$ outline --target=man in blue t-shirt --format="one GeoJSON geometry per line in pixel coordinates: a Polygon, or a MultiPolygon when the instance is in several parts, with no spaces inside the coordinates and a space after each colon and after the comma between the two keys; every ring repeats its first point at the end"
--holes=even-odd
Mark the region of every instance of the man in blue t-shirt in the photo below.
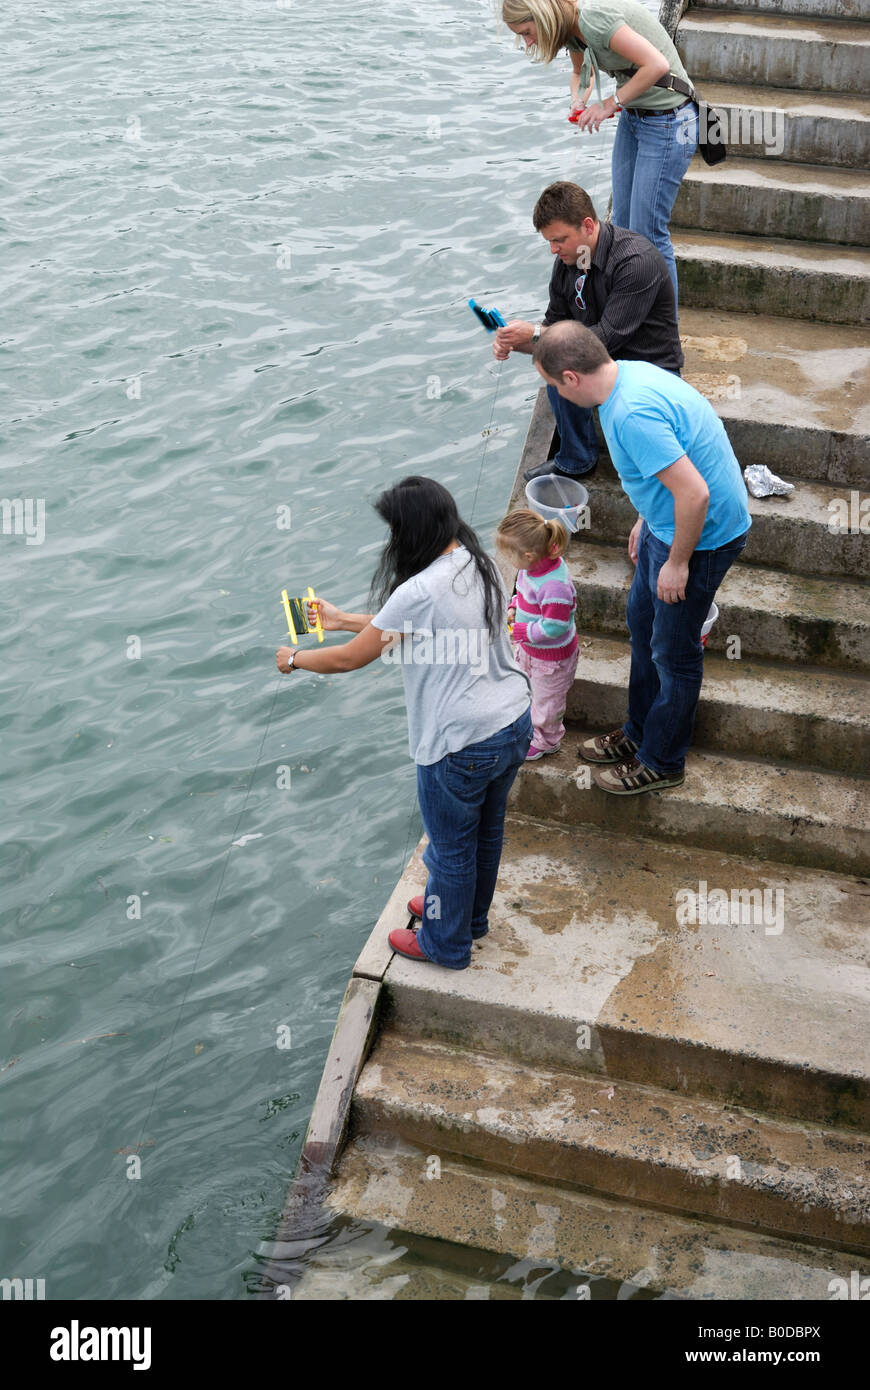
{"type": "Polygon", "coordinates": [[[603,766],[593,774],[598,787],[623,796],[681,785],[690,741],[703,677],[702,626],[724,575],[743,550],[751,521],[740,468],[722,424],[709,402],[689,384],[647,361],[614,361],[598,338],[578,323],[555,324],[536,347],[533,360],[545,382],[580,407],[598,406],[601,426],[622,485],[640,515],[628,539],[628,553],[636,567],[625,614],[632,642],[628,718],[620,729],[582,742],[580,755],[603,766]]]}

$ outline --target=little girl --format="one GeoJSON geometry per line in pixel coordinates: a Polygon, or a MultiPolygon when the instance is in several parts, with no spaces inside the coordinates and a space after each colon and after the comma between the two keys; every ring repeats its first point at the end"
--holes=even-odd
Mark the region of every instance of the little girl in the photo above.
{"type": "Polygon", "coordinates": [[[567,529],[559,519],[545,521],[531,509],[517,509],[507,515],[498,526],[495,542],[505,561],[517,568],[516,591],[508,609],[508,621],[513,623],[516,662],[531,679],[533,739],[526,761],[538,760],[547,753],[558,753],[565,731],[563,720],[568,692],[573,682],[578,661],[579,645],[574,618],[577,596],[562,555],[568,541],[567,529]]]}

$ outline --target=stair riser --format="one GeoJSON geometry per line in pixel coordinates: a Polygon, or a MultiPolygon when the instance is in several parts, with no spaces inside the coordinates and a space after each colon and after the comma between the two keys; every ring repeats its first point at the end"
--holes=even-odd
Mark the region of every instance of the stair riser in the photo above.
{"type": "Polygon", "coordinates": [[[812,1205],[807,1211],[800,1200],[715,1176],[701,1161],[695,1170],[663,1166],[574,1144],[536,1138],[518,1129],[477,1126],[473,1121],[460,1126],[443,1111],[434,1115],[356,1092],[353,1105],[353,1123],[356,1134],[376,1135],[387,1132],[428,1152],[436,1150],[534,1178],[555,1182],[692,1216],[748,1225],[777,1235],[827,1243],[858,1250],[870,1250],[870,1224],[859,1220],[845,1221],[841,1212],[824,1205],[812,1205]]]}
{"type": "Polygon", "coordinates": [[[867,199],[858,194],[833,197],[819,192],[747,185],[736,182],[711,183],[687,178],[682,183],[672,217],[672,225],[715,232],[727,227],[731,233],[835,243],[839,245],[870,245],[870,206],[867,199]]]}
{"type": "MultiPolygon", "coordinates": [[[[458,1048],[519,1059],[530,1066],[552,1067],[572,1072],[598,1072],[609,1080],[624,1080],[718,1101],[777,1116],[838,1127],[866,1130],[870,1125],[870,1083],[808,1067],[790,1067],[758,1057],[734,1054],[640,1031],[590,1025],[590,1047],[580,1051],[575,1020],[560,1019],[520,1006],[488,1005],[484,1018],[476,1001],[388,983],[387,997],[390,1025],[404,1036],[445,1043],[458,1048]]],[[[500,931],[496,921],[492,933],[500,931]]]]}
{"type": "MultiPolygon", "coordinates": [[[[870,669],[870,633],[865,627],[851,627],[845,619],[841,622],[825,619],[809,620],[729,603],[720,590],[716,600],[720,610],[719,619],[709,635],[708,646],[709,650],[727,654],[729,637],[738,636],[741,644],[741,658],[770,658],[822,666],[832,666],[865,671],[870,669]]],[[[577,585],[578,603],[581,626],[588,630],[624,636],[626,632],[625,610],[627,591],[598,585],[594,581],[577,585]]]]}
{"type": "Polygon", "coordinates": [[[755,463],[764,464],[780,475],[821,481],[835,487],[866,489],[870,454],[870,440],[867,436],[839,433],[821,428],[725,417],[727,402],[719,406],[731,444],[742,466],[755,463]]]}
{"type": "Polygon", "coordinates": [[[757,108],[717,101],[714,108],[721,113],[728,112],[728,132],[760,130],[768,136],[767,142],[758,139],[740,140],[739,148],[733,141],[733,133],[728,145],[731,155],[769,161],[777,159],[793,163],[865,170],[870,162],[870,123],[829,116],[810,115],[791,111],[771,117],[769,108],[757,108]],[[732,110],[741,113],[732,117],[732,110]],[[758,109],[759,115],[751,114],[758,109]]]}
{"type": "Polygon", "coordinates": [[[781,17],[832,19],[852,21],[870,21],[870,0],[701,0],[700,4],[693,4],[691,9],[698,10],[728,11],[758,15],[773,15],[781,17]]]}
{"type": "Polygon", "coordinates": [[[870,871],[870,843],[861,831],[839,827],[835,838],[825,824],[807,824],[801,817],[790,817],[785,810],[776,815],[761,810],[754,812],[729,806],[686,801],[666,791],[630,796],[618,796],[602,792],[593,784],[589,787],[579,786],[573,778],[538,775],[534,765],[524,769],[511,794],[511,810],[522,815],[573,825],[587,825],[625,835],[639,835],[741,855],[750,850],[754,858],[862,875],[870,871]]]}
{"type": "MultiPolygon", "coordinates": [[[[746,562],[762,564],[808,575],[838,575],[851,578],[870,577],[870,535],[857,532],[831,533],[828,528],[829,515],[820,516],[818,523],[755,512],[743,557],[746,562]]],[[[636,518],[636,512],[623,492],[590,483],[589,490],[590,530],[583,533],[598,541],[620,543],[625,541],[636,518]]]]}
{"type": "MultiPolygon", "coordinates": [[[[729,439],[742,467],[752,464],[765,464],[777,473],[849,489],[867,487],[870,438],[864,435],[838,433],[824,428],[759,421],[728,416],[729,400],[721,398],[713,402],[724,423],[729,439]]],[[[597,427],[602,460],[609,462],[609,453],[599,427],[597,427]]],[[[723,393],[726,388],[729,373],[723,372],[723,393]]]]}
{"type": "MultiPolygon", "coordinates": [[[[703,687],[693,737],[693,746],[732,755],[757,756],[761,747],[768,761],[784,759],[813,764],[831,771],[853,775],[856,770],[870,766],[870,730],[839,722],[834,718],[812,720],[776,710],[745,709],[738,705],[705,699],[703,687]]],[[[604,684],[583,680],[581,675],[568,695],[567,716],[588,729],[620,727],[626,715],[627,682],[604,684]]],[[[578,672],[583,671],[582,654],[578,672]]]]}
{"type": "Polygon", "coordinates": [[[870,322],[870,285],[865,277],[844,273],[761,265],[743,265],[697,254],[686,255],[679,246],[675,246],[681,306],[719,310],[724,303],[734,313],[754,313],[813,321],[862,325],[870,322]]]}
{"type": "Polygon", "coordinates": [[[773,86],[779,88],[850,94],[861,94],[865,91],[869,49],[865,44],[826,42],[790,36],[787,31],[775,36],[696,28],[685,24],[680,28],[678,48],[685,68],[703,95],[703,80],[773,86]]]}

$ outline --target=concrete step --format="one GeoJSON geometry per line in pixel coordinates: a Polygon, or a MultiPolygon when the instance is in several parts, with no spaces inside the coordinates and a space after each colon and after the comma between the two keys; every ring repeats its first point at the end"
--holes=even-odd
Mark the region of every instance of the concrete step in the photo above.
{"type": "MultiPolygon", "coordinates": [[[[391,1027],[410,1035],[539,1066],[591,1073],[740,1105],[752,1110],[866,1132],[870,1127],[870,1060],[864,1043],[870,1028],[870,891],[864,881],[822,871],[772,864],[714,849],[651,840],[649,795],[631,800],[647,804],[631,836],[613,835],[594,825],[580,829],[509,814],[489,933],[476,947],[470,968],[459,973],[393,956],[384,976],[391,1027]],[[736,894],[766,893],[767,914],[740,910],[736,894]]],[[[746,850],[761,853],[748,824],[742,841],[746,850]]],[[[520,785],[533,782],[527,773],[553,763],[547,759],[521,772],[520,785]]],[[[427,886],[421,866],[416,892],[427,886]]],[[[386,937],[388,920],[376,929],[386,937]]]]}
{"type": "Polygon", "coordinates": [[[870,0],[692,0],[692,14],[699,10],[726,11],[743,14],[816,18],[837,20],[870,21],[870,0]]]}
{"type": "MultiPolygon", "coordinates": [[[[867,678],[818,668],[754,661],[729,661],[710,652],[705,658],[704,681],[693,737],[694,748],[752,757],[762,748],[766,759],[806,763],[849,775],[870,768],[870,685],[867,678]]],[[[617,728],[625,718],[630,662],[629,640],[596,635],[582,638],[578,673],[568,699],[568,718],[586,727],[617,728]]]]}
{"type": "Polygon", "coordinates": [[[870,874],[870,783],[859,776],[825,772],[793,765],[783,766],[696,749],[690,750],[681,787],[629,797],[604,793],[589,781],[588,765],[577,758],[579,739],[606,729],[597,719],[592,728],[569,724],[561,752],[524,767],[512,791],[512,806],[520,814],[577,826],[597,826],[627,835],[634,834],[739,854],[745,847],[754,855],[779,864],[795,864],[858,875],[870,874]]]}
{"type": "MultiPolygon", "coordinates": [[[[752,523],[743,557],[744,562],[773,566],[799,574],[870,578],[870,494],[855,492],[853,500],[841,490],[802,480],[792,480],[795,490],[786,497],[748,498],[752,523]],[[841,508],[856,519],[856,527],[860,524],[862,500],[865,505],[865,524],[868,532],[832,529],[832,518],[840,515],[841,508]]],[[[588,483],[590,529],[579,536],[624,545],[637,516],[609,460],[602,462],[588,483]]],[[[584,540],[572,541],[572,552],[578,554],[584,540]]],[[[686,372],[686,379],[692,382],[692,373],[686,372]]]]}
{"type": "Polygon", "coordinates": [[[708,81],[704,83],[703,97],[726,117],[729,157],[770,160],[774,158],[815,165],[848,167],[864,171],[870,163],[870,103],[865,96],[813,92],[708,81]]]}
{"type": "MultiPolygon", "coordinates": [[[[685,359],[684,376],[715,405],[741,464],[767,464],[775,473],[827,483],[834,491],[827,499],[852,512],[852,490],[869,487],[870,476],[870,336],[866,329],[753,314],[680,307],[680,330],[685,359]]],[[[523,461],[523,468],[536,466],[544,460],[555,428],[545,391],[541,390],[535,409],[536,429],[535,448],[523,461]]],[[[524,493],[524,484],[513,493],[513,506],[524,493]]],[[[599,431],[603,458],[607,460],[607,447],[599,431]]],[[[780,504],[775,503],[770,515],[778,516],[780,504]]],[[[847,553],[853,546],[852,539],[844,541],[847,553]]]]}
{"type": "Polygon", "coordinates": [[[710,167],[699,158],[695,159],[682,181],[672,217],[672,225],[714,231],[724,227],[743,235],[768,236],[866,247],[870,242],[870,176],[862,172],[774,160],[761,163],[756,159],[740,158],[730,154],[725,166],[710,167]]]}
{"type": "Polygon", "coordinates": [[[440,1156],[440,1177],[428,1179],[430,1153],[401,1141],[361,1136],[346,1147],[330,1197],[335,1208],[362,1222],[377,1221],[395,1230],[510,1257],[521,1267],[557,1265],[573,1278],[561,1297],[573,1299],[634,1298],[643,1292],[689,1299],[792,1300],[828,1300],[833,1279],[849,1281],[855,1261],[852,1255],[662,1212],[623,1201],[603,1198],[440,1156]]]}
{"type": "MultiPolygon", "coordinates": [[[[870,336],[866,329],[817,323],[779,317],[695,309],[681,304],[680,327],[685,359],[684,376],[713,403],[723,421],[741,465],[764,463],[780,475],[828,483],[835,493],[820,501],[852,505],[851,490],[870,486],[870,336]]],[[[852,563],[855,544],[853,535],[839,537],[831,564],[852,563]]],[[[768,512],[750,502],[755,517],[780,516],[780,504],[775,502],[768,512]]],[[[858,532],[858,550],[863,549],[863,539],[858,532]]],[[[795,492],[790,501],[801,501],[795,492]]]]}
{"type": "Polygon", "coordinates": [[[718,310],[725,303],[732,312],[780,316],[808,321],[864,325],[870,322],[870,256],[861,248],[833,247],[827,243],[744,237],[726,232],[689,231],[682,229],[672,234],[680,291],[680,306],[718,310]]]}
{"type": "Polygon", "coordinates": [[[867,86],[866,74],[870,67],[870,32],[865,24],[845,21],[789,17],[689,8],[678,27],[677,46],[685,67],[703,97],[705,80],[754,83],[795,89],[863,94],[867,86]]]}
{"type": "MultiPolygon", "coordinates": [[[[715,598],[721,614],[709,636],[708,650],[727,653],[729,639],[739,638],[741,659],[765,658],[870,671],[870,589],[861,583],[812,578],[740,562],[729,571],[715,598]]],[[[634,571],[624,546],[606,545],[587,540],[567,551],[566,560],[578,591],[578,621],[581,632],[625,633],[625,602],[634,571]]]]}
{"type": "Polygon", "coordinates": [[[355,1134],[398,1136],[403,1142],[503,1170],[690,1216],[712,1219],[777,1235],[870,1253],[870,1146],[862,1135],[769,1118],[718,1103],[626,1081],[603,1086],[599,1075],[530,1067],[523,1062],[464,1051],[382,1030],[355,1088],[351,1121],[355,1134]]]}

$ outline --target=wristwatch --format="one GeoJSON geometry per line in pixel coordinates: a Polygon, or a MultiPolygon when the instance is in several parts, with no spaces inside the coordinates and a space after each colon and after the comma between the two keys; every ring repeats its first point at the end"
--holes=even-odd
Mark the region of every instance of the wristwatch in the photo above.
{"type": "Polygon", "coordinates": [[[291,649],[287,658],[287,662],[290,669],[291,670],[295,669],[295,649],[291,649]]]}
{"type": "Polygon", "coordinates": [[[542,324],[538,323],[534,325],[531,342],[535,344],[540,340],[542,324]]]}

